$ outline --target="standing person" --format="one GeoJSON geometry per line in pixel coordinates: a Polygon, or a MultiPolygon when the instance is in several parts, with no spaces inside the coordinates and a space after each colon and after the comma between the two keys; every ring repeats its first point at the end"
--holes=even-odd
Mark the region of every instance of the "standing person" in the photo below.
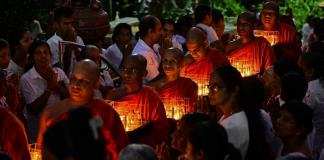
{"type": "Polygon", "coordinates": [[[175,41],[182,45],[183,51],[185,53],[187,53],[188,50],[186,46],[186,41],[188,32],[194,25],[194,20],[192,16],[190,15],[180,16],[176,23],[175,28],[175,41]]]}
{"type": "Polygon", "coordinates": [[[264,132],[265,129],[264,124],[261,123],[262,121],[260,113],[255,106],[249,106],[250,103],[246,103],[245,101],[249,101],[249,99],[241,100],[243,92],[242,83],[242,77],[238,71],[234,67],[230,66],[224,66],[216,69],[211,75],[209,83],[209,96],[210,104],[219,108],[223,113],[223,114],[218,123],[222,125],[225,129],[228,135],[229,142],[231,142],[240,152],[242,156],[242,159],[271,159],[271,158],[267,145],[264,132]],[[260,122],[257,126],[255,122],[260,122]]]}
{"type": "Polygon", "coordinates": [[[26,73],[22,75],[20,82],[21,92],[26,104],[26,111],[25,115],[27,120],[28,129],[27,127],[29,137],[31,142],[35,142],[37,134],[40,114],[43,110],[45,106],[53,104],[68,96],[68,93],[66,88],[69,82],[68,78],[63,71],[59,68],[55,67],[51,67],[51,54],[49,46],[46,42],[42,41],[34,41],[31,45],[29,50],[30,58],[32,62],[31,67],[26,73]]]}
{"type": "Polygon", "coordinates": [[[278,60],[283,59],[289,59],[297,63],[298,58],[301,53],[301,43],[299,39],[297,34],[296,29],[287,24],[283,23],[279,21],[279,6],[274,2],[268,2],[264,3],[263,8],[261,14],[262,29],[265,31],[277,31],[279,32],[278,43],[273,46],[274,52],[275,50],[276,57],[278,60]]]}
{"type": "Polygon", "coordinates": [[[123,81],[123,85],[120,87],[110,91],[107,95],[106,99],[114,101],[118,104],[116,110],[120,110],[127,114],[136,114],[130,117],[134,118],[138,117],[137,120],[143,122],[133,130],[128,132],[129,138],[131,143],[140,143],[147,144],[153,147],[157,145],[167,141],[168,137],[169,129],[164,107],[162,102],[160,99],[158,94],[153,88],[143,85],[143,79],[147,73],[146,68],[146,60],[143,56],[139,55],[129,55],[125,60],[122,65],[121,69],[121,73],[123,81]]]}
{"type": "Polygon", "coordinates": [[[131,26],[126,23],[120,23],[115,27],[112,38],[113,42],[113,44],[108,47],[106,53],[104,53],[104,55],[112,64],[115,68],[116,69],[118,69],[122,62],[124,58],[131,54],[134,47],[133,40],[132,41],[133,36],[131,28],[131,26]]]}
{"type": "Polygon", "coordinates": [[[144,56],[147,62],[147,64],[146,69],[148,73],[144,79],[145,84],[146,83],[159,78],[160,73],[159,69],[161,61],[161,56],[159,52],[153,48],[154,44],[157,44],[160,40],[163,34],[163,31],[161,23],[159,19],[153,16],[149,15],[147,15],[142,18],[139,25],[139,30],[140,38],[132,52],[133,55],[140,55],[144,56]]]}
{"type": "Polygon", "coordinates": [[[239,63],[239,61],[245,61],[248,63],[240,65],[245,65],[244,67],[250,69],[250,72],[248,76],[256,74],[262,74],[274,63],[275,59],[274,53],[272,48],[269,42],[265,38],[261,37],[254,37],[253,32],[253,24],[255,23],[255,19],[254,15],[248,12],[244,12],[239,15],[237,21],[237,31],[240,39],[231,42],[226,46],[225,51],[227,52],[228,58],[233,60],[232,64],[235,68],[235,62],[239,63]]]}
{"type": "Polygon", "coordinates": [[[194,18],[196,23],[196,27],[200,28],[206,33],[209,45],[212,46],[214,45],[215,41],[219,40],[219,38],[216,33],[212,26],[212,10],[210,6],[204,5],[200,5],[196,7],[194,11],[194,18]]]}
{"type": "Polygon", "coordinates": [[[173,20],[169,19],[163,19],[162,21],[162,25],[164,32],[161,45],[165,45],[161,47],[165,49],[173,47],[180,49],[182,51],[183,51],[182,47],[180,43],[176,41],[175,32],[175,22],[173,20]]]}
{"type": "Polygon", "coordinates": [[[84,43],[81,37],[77,36],[75,29],[73,26],[74,19],[73,18],[73,12],[71,8],[67,7],[60,7],[55,9],[54,14],[54,27],[56,32],[55,32],[53,36],[48,39],[47,42],[49,44],[51,51],[52,57],[51,64],[54,66],[58,66],[63,65],[65,73],[69,74],[72,69],[71,67],[73,66],[76,61],[75,59],[76,55],[72,54],[72,48],[70,47],[63,47],[62,55],[60,56],[64,56],[63,58],[63,62],[61,62],[59,54],[59,41],[70,41],[75,42],[81,45],[85,44],[84,43]]]}
{"type": "Polygon", "coordinates": [[[94,98],[94,90],[99,82],[99,69],[96,63],[88,59],[86,59],[77,63],[73,71],[70,79],[70,83],[68,89],[70,95],[68,98],[61,101],[51,106],[46,107],[42,114],[40,124],[40,129],[38,135],[38,142],[41,143],[43,139],[43,135],[47,128],[63,119],[67,112],[71,110],[76,108],[85,107],[89,108],[92,114],[99,116],[103,119],[103,129],[104,133],[108,135],[111,134],[112,139],[116,145],[117,152],[119,151],[128,144],[128,140],[125,131],[118,114],[116,112],[113,108],[102,100],[94,98]]]}

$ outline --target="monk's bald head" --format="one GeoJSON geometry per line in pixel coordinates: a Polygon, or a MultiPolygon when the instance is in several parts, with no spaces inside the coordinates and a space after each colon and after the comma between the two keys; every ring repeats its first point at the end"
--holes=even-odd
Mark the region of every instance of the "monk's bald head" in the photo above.
{"type": "Polygon", "coordinates": [[[207,36],[206,34],[203,30],[196,27],[192,27],[189,31],[187,37],[187,42],[200,42],[200,43],[202,42],[207,41],[207,36]]]}
{"type": "Polygon", "coordinates": [[[90,78],[96,82],[97,81],[98,81],[100,75],[100,71],[98,65],[93,61],[89,59],[85,59],[80,61],[75,65],[72,75],[74,73],[76,73],[83,74],[87,76],[92,77],[90,78]]]}
{"type": "Polygon", "coordinates": [[[184,54],[183,53],[180,49],[173,47],[171,48],[169,48],[165,50],[165,55],[170,55],[176,58],[178,63],[182,62],[183,58],[184,58],[184,54]]]}
{"type": "Polygon", "coordinates": [[[142,71],[146,71],[147,62],[144,56],[140,55],[130,55],[126,57],[124,62],[123,65],[124,66],[132,64],[135,68],[142,71]]]}
{"type": "Polygon", "coordinates": [[[276,2],[270,1],[266,2],[263,4],[263,10],[266,9],[275,11],[277,14],[278,16],[279,14],[279,6],[276,2]]]}
{"type": "Polygon", "coordinates": [[[246,11],[248,12],[244,12],[242,13],[238,16],[238,20],[241,19],[243,19],[251,23],[252,24],[254,24],[256,22],[256,18],[254,14],[250,12],[246,11]]]}

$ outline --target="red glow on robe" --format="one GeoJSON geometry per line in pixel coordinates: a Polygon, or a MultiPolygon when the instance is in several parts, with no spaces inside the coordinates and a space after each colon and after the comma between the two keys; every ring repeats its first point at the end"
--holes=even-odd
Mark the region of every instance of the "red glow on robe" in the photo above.
{"type": "Polygon", "coordinates": [[[197,84],[190,79],[188,78],[180,77],[174,81],[168,83],[164,86],[161,88],[157,90],[160,96],[160,97],[169,98],[173,98],[177,97],[184,98],[189,98],[189,105],[188,112],[194,112],[194,105],[196,104],[198,95],[198,88],[197,84]]]}
{"type": "Polygon", "coordinates": [[[141,112],[141,118],[146,120],[152,122],[152,128],[148,132],[141,136],[136,139],[130,139],[130,142],[140,143],[147,144],[153,147],[157,145],[167,141],[169,132],[168,127],[168,123],[165,112],[163,104],[159,97],[158,93],[152,88],[147,86],[143,86],[137,93],[131,94],[124,97],[115,102],[119,102],[131,104],[135,104],[136,105],[123,106],[121,107],[125,107],[124,109],[131,111],[135,110],[141,112]]]}
{"type": "Polygon", "coordinates": [[[28,147],[28,142],[24,127],[20,120],[14,116],[11,112],[3,108],[0,108],[0,151],[3,151],[10,155],[13,160],[29,160],[31,159],[28,147]]]}
{"type": "Polygon", "coordinates": [[[229,65],[230,63],[226,57],[226,56],[219,52],[215,49],[213,48],[209,48],[208,51],[206,58],[200,61],[196,61],[190,64],[191,65],[184,66],[181,70],[181,76],[184,77],[190,78],[195,81],[194,79],[197,77],[192,77],[194,74],[194,76],[198,76],[200,78],[209,79],[209,75],[210,75],[212,71],[218,67],[225,65],[229,65]]]}
{"type": "Polygon", "coordinates": [[[255,74],[260,72],[261,71],[262,72],[272,65],[273,64],[275,60],[275,56],[272,48],[270,44],[265,38],[261,37],[256,37],[249,43],[244,45],[229,53],[228,58],[231,59],[242,60],[246,61],[249,69],[251,69],[251,73],[255,74]]]}

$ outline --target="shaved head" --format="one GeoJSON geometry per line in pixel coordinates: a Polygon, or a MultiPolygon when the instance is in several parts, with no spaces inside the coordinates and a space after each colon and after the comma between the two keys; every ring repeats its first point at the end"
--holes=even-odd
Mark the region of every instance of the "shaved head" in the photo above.
{"type": "Polygon", "coordinates": [[[93,61],[89,59],[86,59],[82,60],[77,63],[76,64],[74,68],[73,73],[77,72],[80,73],[81,73],[90,77],[96,82],[97,81],[98,81],[100,75],[100,71],[98,65],[93,61]]]}
{"type": "Polygon", "coordinates": [[[272,10],[276,12],[278,15],[279,13],[279,6],[276,2],[270,1],[269,2],[265,2],[263,6],[263,10],[266,9],[272,10]]]}
{"type": "Polygon", "coordinates": [[[252,24],[254,24],[256,20],[256,19],[255,15],[251,12],[247,12],[249,11],[241,13],[238,17],[238,19],[244,19],[251,23],[252,24]]]}
{"type": "Polygon", "coordinates": [[[183,60],[184,56],[183,52],[179,49],[174,47],[170,48],[169,48],[165,50],[165,54],[169,54],[175,57],[179,63],[183,60]]]}
{"type": "Polygon", "coordinates": [[[205,32],[203,30],[196,27],[193,27],[189,30],[187,38],[187,42],[202,42],[207,41],[207,36],[205,32]]]}
{"type": "Polygon", "coordinates": [[[136,69],[145,71],[146,70],[147,62],[144,56],[140,55],[130,55],[125,58],[124,65],[127,64],[134,64],[136,68],[136,69]]]}

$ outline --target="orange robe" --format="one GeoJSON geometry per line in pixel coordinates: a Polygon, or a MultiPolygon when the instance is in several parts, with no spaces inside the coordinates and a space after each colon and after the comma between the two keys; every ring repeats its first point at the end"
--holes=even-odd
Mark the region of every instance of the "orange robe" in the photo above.
{"type": "MultiPolygon", "coordinates": [[[[110,148],[109,152],[116,152],[116,154],[128,144],[128,138],[118,114],[112,107],[103,101],[99,99],[93,99],[85,105],[89,108],[93,115],[100,116],[104,123],[102,129],[104,134],[107,141],[110,141],[108,145],[114,144],[116,146],[110,148]]],[[[70,107],[66,99],[57,104],[57,106],[51,106],[46,108],[42,114],[40,122],[40,131],[39,136],[41,136],[45,132],[48,127],[66,118],[68,112],[76,107],[70,107]]],[[[38,140],[42,140],[42,138],[38,137],[38,140]]]]}
{"type": "Polygon", "coordinates": [[[177,97],[182,98],[189,98],[189,108],[187,109],[187,113],[189,112],[193,112],[195,111],[194,106],[196,104],[198,95],[197,96],[198,91],[198,87],[197,84],[190,79],[188,78],[180,77],[174,81],[168,83],[161,88],[157,90],[160,96],[160,97],[169,98],[173,98],[177,97]]]}
{"type": "Polygon", "coordinates": [[[289,25],[284,23],[280,23],[278,28],[279,34],[279,42],[275,45],[273,47],[275,54],[275,55],[278,60],[283,59],[289,59],[297,63],[299,56],[301,53],[301,42],[298,37],[297,33],[295,29],[289,25]]]}
{"type": "Polygon", "coordinates": [[[196,61],[190,64],[191,65],[184,66],[181,70],[181,76],[193,79],[191,78],[195,78],[191,76],[193,75],[201,77],[209,77],[212,71],[218,67],[225,65],[229,65],[230,64],[226,56],[219,52],[215,49],[213,48],[209,48],[205,59],[200,61],[196,61]]]}
{"type": "MultiPolygon", "coordinates": [[[[152,88],[147,86],[143,86],[139,91],[139,92],[125,96],[122,98],[115,101],[118,103],[129,105],[122,105],[116,110],[119,110],[121,106],[124,111],[135,111],[141,114],[141,119],[151,123],[151,127],[147,130],[134,138],[130,136],[130,143],[140,143],[147,144],[153,147],[157,145],[167,141],[169,132],[168,129],[168,123],[165,112],[163,104],[159,97],[158,93],[152,88]]],[[[129,132],[129,134],[135,133],[140,130],[135,129],[135,130],[129,132]]]]}
{"type": "Polygon", "coordinates": [[[3,108],[0,108],[0,151],[3,151],[7,153],[11,156],[13,160],[29,160],[31,159],[28,147],[28,142],[24,127],[23,125],[18,118],[16,118],[14,114],[13,114],[9,111],[3,108]]]}
{"type": "MultiPolygon", "coordinates": [[[[238,64],[239,61],[244,62],[242,61],[246,62],[244,67],[248,68],[250,73],[249,75],[257,74],[261,72],[262,73],[269,67],[274,63],[275,59],[274,53],[272,48],[270,44],[265,38],[261,37],[256,37],[249,43],[244,45],[239,48],[236,49],[229,53],[228,58],[231,62],[234,67],[241,67],[235,65],[240,65],[242,66],[244,64],[238,64]]],[[[240,69],[241,68],[237,68],[240,72],[244,75],[240,69]]]]}

